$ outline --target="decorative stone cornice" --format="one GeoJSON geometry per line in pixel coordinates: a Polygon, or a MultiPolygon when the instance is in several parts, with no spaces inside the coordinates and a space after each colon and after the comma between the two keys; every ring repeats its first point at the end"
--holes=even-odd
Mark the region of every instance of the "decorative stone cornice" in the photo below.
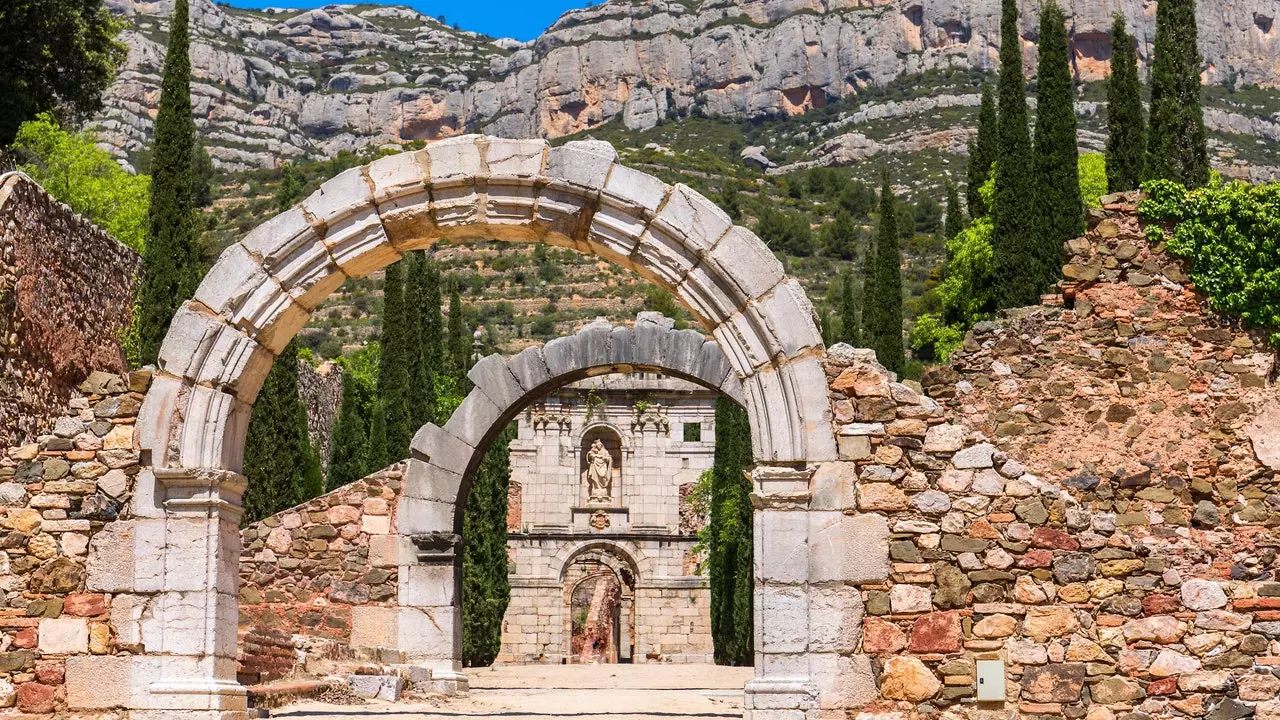
{"type": "Polygon", "coordinates": [[[158,495],[166,511],[178,515],[194,515],[209,516],[217,513],[227,520],[238,523],[243,512],[242,497],[247,485],[247,477],[228,470],[208,468],[157,468],[153,471],[159,491],[158,495]]]}
{"type": "Polygon", "coordinates": [[[753,506],[759,509],[769,508],[802,510],[807,508],[812,496],[810,482],[816,470],[816,466],[777,466],[759,465],[750,472],[754,490],[750,496],[753,506]]]}

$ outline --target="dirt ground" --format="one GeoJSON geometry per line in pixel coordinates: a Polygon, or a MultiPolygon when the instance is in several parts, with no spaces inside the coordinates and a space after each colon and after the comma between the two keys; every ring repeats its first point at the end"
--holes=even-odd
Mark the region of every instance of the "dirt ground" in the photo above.
{"type": "Polygon", "coordinates": [[[682,720],[706,720],[741,717],[742,689],[753,673],[752,668],[732,668],[709,665],[642,664],[638,665],[538,665],[504,666],[467,671],[471,681],[470,697],[445,699],[435,703],[391,703],[373,702],[357,706],[342,706],[311,702],[301,703],[272,712],[272,717],[293,720],[442,720],[462,718],[501,718],[509,720],[537,720],[569,717],[578,720],[656,720],[666,718],[682,720]]]}

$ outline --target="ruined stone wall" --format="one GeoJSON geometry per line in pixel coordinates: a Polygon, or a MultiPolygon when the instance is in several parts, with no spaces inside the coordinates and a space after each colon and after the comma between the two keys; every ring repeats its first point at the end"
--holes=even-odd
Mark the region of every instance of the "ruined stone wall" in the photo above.
{"type": "Polygon", "coordinates": [[[137,413],[151,375],[140,371],[126,377],[94,372],[73,392],[64,414],[41,427],[33,443],[9,447],[0,458],[0,702],[0,707],[14,707],[26,713],[49,713],[71,705],[103,707],[102,703],[86,700],[125,694],[128,688],[94,686],[102,676],[75,672],[88,659],[139,652],[143,642],[142,620],[144,605],[136,596],[116,593],[121,559],[101,556],[98,539],[119,520],[126,520],[128,501],[140,465],[133,431],[137,413]]]}
{"type": "Polygon", "coordinates": [[[397,565],[394,513],[403,473],[399,464],[247,527],[242,531],[243,547],[240,564],[240,675],[250,682],[284,676],[293,670],[280,651],[282,637],[290,637],[308,660],[347,654],[352,643],[353,608],[396,605],[397,565]]]}
{"type": "Polygon", "coordinates": [[[139,257],[95,225],[78,216],[21,173],[0,175],[0,446],[29,442],[65,408],[74,388],[94,370],[122,373],[126,365],[120,339],[130,320],[134,280],[141,266],[139,257]]]}
{"type": "Polygon", "coordinates": [[[306,410],[309,440],[319,453],[327,477],[334,426],[341,408],[342,384],[342,367],[334,362],[326,362],[315,368],[307,361],[299,358],[299,392],[306,410]]]}
{"type": "Polygon", "coordinates": [[[894,383],[860,351],[837,345],[827,361],[842,461],[819,469],[814,492],[840,492],[860,522],[881,525],[887,571],[861,586],[864,613],[854,666],[866,661],[876,687],[858,687],[856,672],[842,675],[850,704],[911,718],[947,712],[963,716],[1111,718],[1280,718],[1280,563],[1280,488],[1277,483],[1280,394],[1274,384],[1275,356],[1255,337],[1209,312],[1178,264],[1144,241],[1128,198],[1110,198],[1116,202],[1092,218],[1090,234],[1072,242],[1065,304],[1021,310],[975,328],[950,366],[925,374],[931,399],[909,384],[894,383]],[[976,661],[1002,659],[1007,679],[1004,705],[974,702],[976,661]]]}

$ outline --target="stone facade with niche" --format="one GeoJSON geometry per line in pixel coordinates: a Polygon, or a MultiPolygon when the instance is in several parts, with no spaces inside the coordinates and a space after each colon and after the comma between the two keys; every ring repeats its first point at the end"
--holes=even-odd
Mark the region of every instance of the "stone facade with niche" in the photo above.
{"type": "Polygon", "coordinates": [[[653,373],[593,377],[556,390],[518,416],[518,436],[511,444],[512,488],[509,514],[512,597],[503,625],[501,661],[558,663],[600,660],[608,662],[697,662],[710,661],[709,586],[693,552],[701,519],[688,508],[687,494],[700,475],[713,465],[715,393],[693,383],[653,373]],[[584,579],[594,583],[602,576],[618,586],[615,602],[610,592],[600,591],[597,602],[613,602],[613,617],[596,617],[596,606],[573,596],[584,579]],[[596,653],[576,651],[584,634],[611,638],[596,653]]]}

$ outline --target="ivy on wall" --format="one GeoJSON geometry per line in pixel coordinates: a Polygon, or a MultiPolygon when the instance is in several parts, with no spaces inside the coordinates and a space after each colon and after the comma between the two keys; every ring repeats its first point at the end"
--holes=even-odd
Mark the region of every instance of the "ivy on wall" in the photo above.
{"type": "Polygon", "coordinates": [[[1210,305],[1215,311],[1242,319],[1246,326],[1267,332],[1272,345],[1280,348],[1280,183],[1261,185],[1222,182],[1216,179],[1207,186],[1190,190],[1170,180],[1155,180],[1142,184],[1147,197],[1138,207],[1140,219],[1149,223],[1146,233],[1153,246],[1163,242],[1169,252],[1190,261],[1190,277],[1197,288],[1207,296],[1210,305]]]}

